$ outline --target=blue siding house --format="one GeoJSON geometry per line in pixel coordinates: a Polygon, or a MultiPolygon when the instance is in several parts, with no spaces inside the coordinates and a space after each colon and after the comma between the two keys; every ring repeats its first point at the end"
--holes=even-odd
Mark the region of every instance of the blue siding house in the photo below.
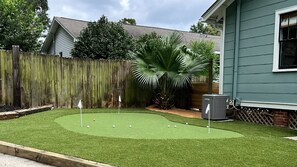
{"type": "Polygon", "coordinates": [[[297,107],[297,0],[218,0],[202,15],[202,20],[210,23],[223,26],[223,43],[221,54],[221,62],[220,75],[221,73],[220,93],[229,95],[237,107],[246,107],[263,108],[281,111],[289,114],[296,113],[297,107]]]}

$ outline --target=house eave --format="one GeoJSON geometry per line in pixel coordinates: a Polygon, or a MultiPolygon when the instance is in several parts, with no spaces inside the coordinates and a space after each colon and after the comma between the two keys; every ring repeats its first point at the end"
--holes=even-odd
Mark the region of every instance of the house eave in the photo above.
{"type": "Polygon", "coordinates": [[[212,6],[206,10],[206,12],[202,15],[201,20],[202,21],[210,23],[216,22],[220,22],[222,19],[223,18],[225,9],[235,0],[216,0],[218,1],[214,2],[212,6]]]}
{"type": "Polygon", "coordinates": [[[45,39],[41,48],[41,53],[46,53],[46,52],[50,46],[50,42],[52,41],[53,37],[53,30],[57,23],[55,20],[55,16],[53,19],[53,21],[50,27],[45,39]]]}
{"type": "Polygon", "coordinates": [[[41,49],[41,53],[46,53],[51,44],[51,43],[53,39],[53,37],[57,30],[57,27],[60,26],[73,38],[73,41],[77,40],[76,39],[74,35],[75,34],[73,34],[65,27],[64,26],[56,17],[54,17],[51,25],[47,35],[41,49]]]}
{"type": "Polygon", "coordinates": [[[74,41],[76,39],[75,35],[66,28],[68,27],[65,27],[57,18],[56,22],[69,34],[73,39],[74,41]]]}

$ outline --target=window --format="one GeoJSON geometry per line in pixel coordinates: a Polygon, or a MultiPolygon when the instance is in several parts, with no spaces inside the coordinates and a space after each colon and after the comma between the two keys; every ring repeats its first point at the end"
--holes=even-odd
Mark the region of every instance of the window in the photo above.
{"type": "Polygon", "coordinates": [[[275,29],[275,35],[274,54],[274,58],[273,71],[277,72],[280,71],[297,71],[297,6],[292,6],[294,7],[287,8],[276,12],[275,29]]]}

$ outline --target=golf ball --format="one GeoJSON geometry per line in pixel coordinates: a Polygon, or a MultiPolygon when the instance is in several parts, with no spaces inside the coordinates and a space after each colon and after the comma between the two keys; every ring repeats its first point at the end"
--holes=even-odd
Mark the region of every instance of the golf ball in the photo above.
{"type": "Polygon", "coordinates": [[[131,126],[133,125],[129,125],[129,128],[133,127],[131,126]]]}
{"type": "Polygon", "coordinates": [[[113,125],[113,128],[115,128],[115,125],[113,125]]]}
{"type": "Polygon", "coordinates": [[[175,124],[174,128],[178,127],[176,126],[175,124]]]}
{"type": "Polygon", "coordinates": [[[87,129],[88,128],[91,126],[87,125],[87,129]]]}
{"type": "Polygon", "coordinates": [[[186,125],[188,125],[188,122],[186,122],[186,125]]]}
{"type": "Polygon", "coordinates": [[[209,128],[209,126],[205,126],[208,128],[209,128]]]}
{"type": "Polygon", "coordinates": [[[170,125],[168,125],[168,128],[170,128],[170,125]]]}

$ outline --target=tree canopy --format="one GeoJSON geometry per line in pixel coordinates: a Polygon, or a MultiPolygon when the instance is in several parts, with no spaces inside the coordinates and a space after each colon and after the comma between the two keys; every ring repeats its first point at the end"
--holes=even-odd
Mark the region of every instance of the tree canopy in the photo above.
{"type": "Polygon", "coordinates": [[[120,20],[119,23],[132,25],[136,25],[136,20],[132,18],[124,18],[120,20]]]}
{"type": "Polygon", "coordinates": [[[196,24],[191,25],[190,30],[190,32],[199,33],[211,35],[214,35],[219,36],[220,34],[220,33],[219,29],[215,28],[212,24],[207,24],[200,21],[197,21],[199,22],[195,25],[196,24]]]}
{"type": "Polygon", "coordinates": [[[134,42],[131,36],[125,31],[120,23],[109,22],[107,18],[103,15],[97,22],[90,22],[87,27],[81,33],[74,45],[74,48],[71,53],[73,57],[83,58],[102,59],[128,59],[128,52],[134,49],[134,42]]]}
{"type": "Polygon", "coordinates": [[[139,37],[137,41],[137,48],[145,47],[144,48],[145,50],[149,50],[151,52],[156,52],[158,51],[158,47],[161,45],[162,41],[162,36],[158,35],[156,32],[152,32],[152,33],[145,34],[139,37]]]}
{"type": "MultiPolygon", "coordinates": [[[[198,55],[203,57],[207,60],[212,60],[213,64],[213,74],[214,78],[217,78],[219,74],[219,57],[214,51],[214,42],[210,41],[195,41],[191,43],[190,47],[191,49],[186,52],[193,57],[197,56],[198,55]]],[[[208,68],[206,68],[202,71],[201,75],[203,75],[207,76],[208,74],[208,68]]]]}
{"type": "Polygon", "coordinates": [[[48,28],[49,23],[49,19],[46,13],[48,9],[47,0],[0,0],[0,47],[9,51],[12,47],[12,45],[19,45],[21,50],[26,51],[38,51],[41,45],[41,41],[39,41],[40,37],[42,36],[42,32],[48,28]]]}

